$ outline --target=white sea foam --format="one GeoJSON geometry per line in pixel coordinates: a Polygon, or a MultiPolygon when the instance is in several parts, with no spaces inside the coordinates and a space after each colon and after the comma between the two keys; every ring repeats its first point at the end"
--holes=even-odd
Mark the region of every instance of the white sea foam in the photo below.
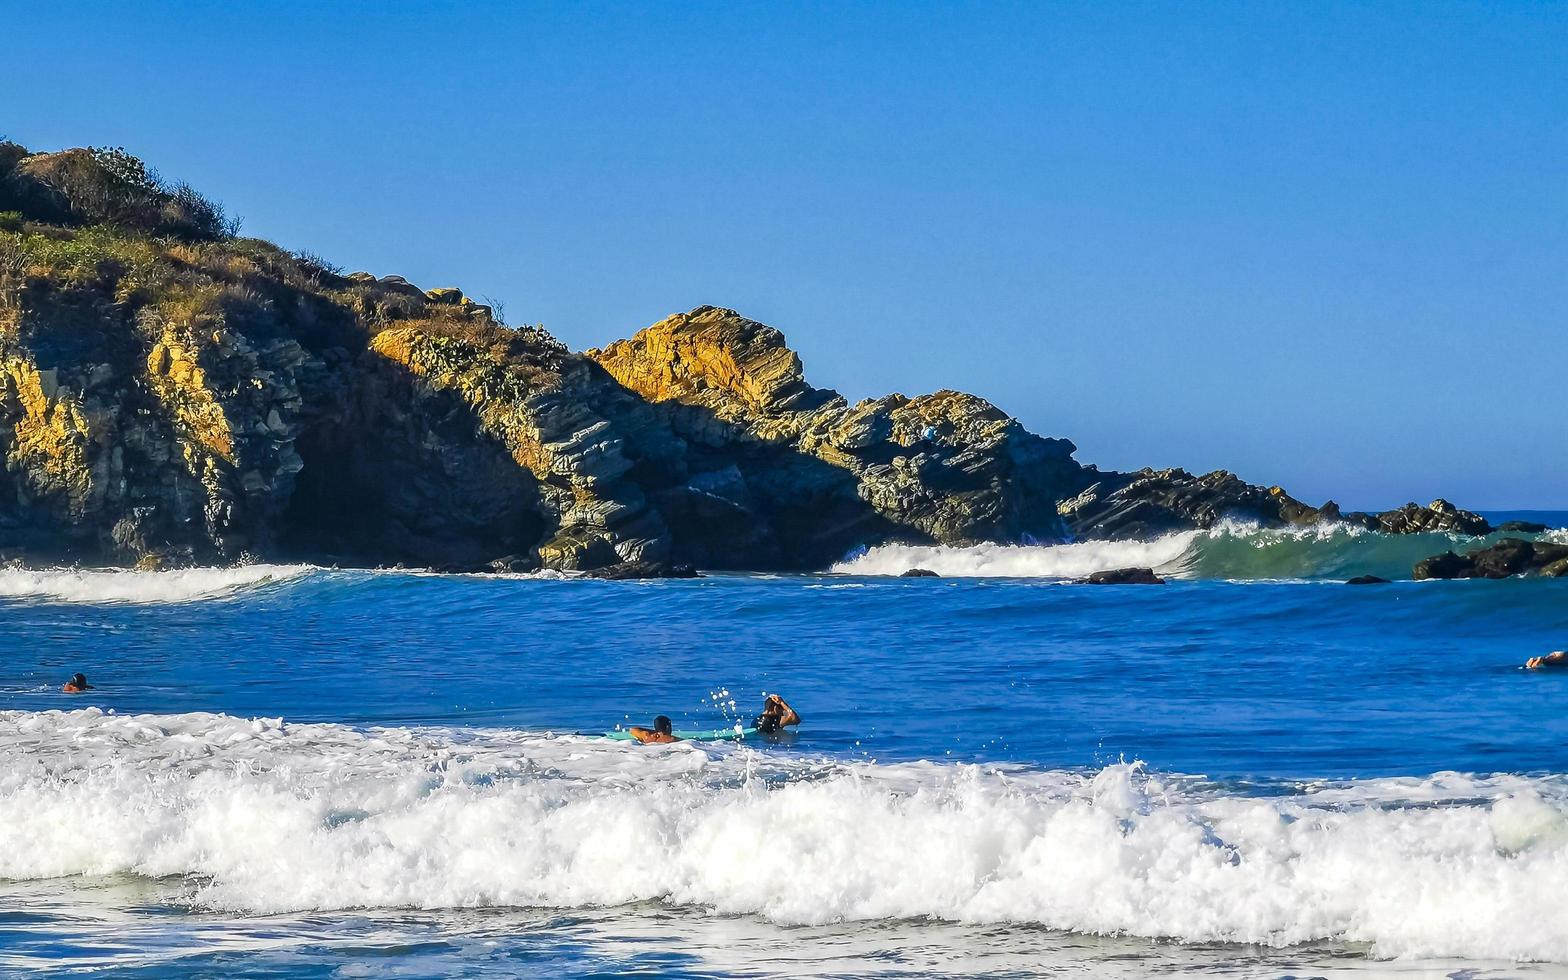
{"type": "Polygon", "coordinates": [[[1051,545],[1010,545],[986,544],[967,547],[882,545],[832,566],[832,572],[862,575],[897,575],[912,568],[924,568],[948,577],[1003,577],[1078,578],[1094,572],[1144,566],[1170,577],[1238,580],[1339,579],[1362,573],[1391,578],[1409,578],[1416,561],[1452,549],[1464,550],[1483,539],[1440,533],[1389,535],[1346,524],[1323,524],[1286,528],[1262,528],[1254,524],[1226,521],[1210,529],[1175,532],[1144,541],[1088,541],[1051,545]]]}
{"type": "Polygon", "coordinates": [[[967,547],[923,546],[889,544],[871,548],[862,554],[832,566],[832,572],[861,575],[897,575],[912,568],[923,568],[948,577],[1027,577],[1068,578],[1084,576],[1099,571],[1131,567],[1158,568],[1178,561],[1201,533],[1192,530],[1145,541],[1096,541],[1040,546],[986,544],[967,547]]]}
{"type": "Polygon", "coordinates": [[[225,596],[245,588],[300,576],[313,570],[312,566],[298,565],[258,564],[228,568],[208,567],[149,572],[111,569],[40,569],[0,568],[0,598],[22,598],[83,603],[119,602],[132,603],[171,603],[225,596]]]}
{"type": "Polygon", "coordinates": [[[1257,793],[1116,766],[1090,773],[951,765],[850,763],[735,747],[643,746],[507,731],[368,729],[201,715],[119,717],[88,711],[0,713],[0,880],[107,874],[188,876],[197,906],[253,912],[377,907],[592,906],[651,901],[755,915],[786,924],[919,918],[979,923],[1035,923],[1079,932],[1286,945],[1322,939],[1371,943],[1376,955],[1568,960],[1568,787],[1563,778],[1436,776],[1423,780],[1375,780],[1257,793]]]}

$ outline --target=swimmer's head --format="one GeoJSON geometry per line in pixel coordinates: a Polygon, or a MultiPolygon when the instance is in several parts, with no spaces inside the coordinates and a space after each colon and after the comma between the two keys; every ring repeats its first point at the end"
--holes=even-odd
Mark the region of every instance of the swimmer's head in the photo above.
{"type": "Polygon", "coordinates": [[[87,684],[87,679],[83,673],[75,673],[70,679],[69,683],[73,686],[86,688],[87,684]]]}
{"type": "Polygon", "coordinates": [[[661,715],[654,719],[653,726],[655,732],[662,735],[670,735],[672,732],[672,723],[669,717],[661,715]]]}

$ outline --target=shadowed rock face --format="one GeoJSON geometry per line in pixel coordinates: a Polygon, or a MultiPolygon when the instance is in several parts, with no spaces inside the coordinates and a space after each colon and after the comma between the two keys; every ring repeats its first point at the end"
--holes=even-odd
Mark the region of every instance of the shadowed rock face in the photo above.
{"type": "Polygon", "coordinates": [[[731,500],[750,494],[765,514],[780,514],[799,532],[823,539],[815,506],[802,510],[790,501],[828,501],[833,523],[854,534],[827,534],[820,552],[828,560],[842,553],[841,544],[870,543],[889,537],[957,544],[1060,535],[1055,502],[1083,484],[1083,468],[1073,461],[1070,441],[1037,437],[983,399],[949,390],[914,398],[892,395],[851,405],[835,392],[814,388],[805,382],[801,363],[778,331],[724,309],[704,307],[667,319],[601,351],[587,352],[617,381],[655,407],[676,433],[702,453],[733,446],[737,460],[720,475],[701,474],[683,490],[699,494],[712,485],[727,486],[731,500]]]}
{"type": "Polygon", "coordinates": [[[339,275],[318,260],[224,233],[213,215],[112,153],[33,154],[0,142],[0,557],[105,562],[237,561],[249,556],[453,568],[622,570],[627,576],[683,567],[821,568],[854,547],[894,540],[955,545],[1092,537],[1140,537],[1238,518],[1273,526],[1342,519],[1385,531],[1485,530],[1485,521],[1441,501],[1377,515],[1341,514],[1331,502],[1318,509],[1223,472],[1197,477],[1180,470],[1107,473],[1076,463],[1072,442],[1036,436],[984,399],[953,391],[850,402],[807,383],[801,361],[777,330],[715,306],[672,316],[604,349],[573,354],[540,329],[511,330],[455,287],[424,290],[397,276],[339,275]]]}
{"type": "Polygon", "coordinates": [[[1144,470],[1131,474],[1106,473],[1081,493],[1063,501],[1058,508],[1068,531],[1080,537],[1138,539],[1186,529],[1211,527],[1224,520],[1238,520],[1272,527],[1341,522],[1385,533],[1399,534],[1432,531],[1482,535],[1492,530],[1486,519],[1439,499],[1424,507],[1411,502],[1395,510],[1374,514],[1359,512],[1342,513],[1333,501],[1314,508],[1290,496],[1281,488],[1250,485],[1224,470],[1197,477],[1181,469],[1144,470]]]}
{"type": "Polygon", "coordinates": [[[1488,578],[1498,579],[1525,574],[1540,574],[1549,577],[1568,577],[1568,545],[1514,538],[1505,538],[1489,546],[1473,549],[1461,555],[1451,551],[1422,560],[1414,567],[1414,579],[1488,578]]]}

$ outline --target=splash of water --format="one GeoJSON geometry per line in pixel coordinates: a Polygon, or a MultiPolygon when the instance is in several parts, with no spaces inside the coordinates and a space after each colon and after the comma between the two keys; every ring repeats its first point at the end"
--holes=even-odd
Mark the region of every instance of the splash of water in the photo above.
{"type": "Polygon", "coordinates": [[[1568,783],[1561,777],[1439,775],[1257,790],[1147,773],[1135,764],[1082,772],[931,764],[882,765],[681,744],[631,750],[604,742],[529,732],[348,728],[202,714],[122,717],[89,711],[0,713],[0,877],[17,881],[76,875],[187,876],[198,907],[249,912],[360,908],[586,907],[650,901],[756,915],[785,925],[919,918],[975,923],[1029,923],[1071,931],[1283,946],[1322,939],[1370,943],[1378,956],[1449,955],[1566,961],[1568,934],[1555,910],[1568,883],[1568,783]]]}

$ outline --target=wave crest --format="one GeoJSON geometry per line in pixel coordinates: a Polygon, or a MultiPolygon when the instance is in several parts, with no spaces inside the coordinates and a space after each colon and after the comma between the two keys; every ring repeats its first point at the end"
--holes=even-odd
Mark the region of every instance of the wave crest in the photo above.
{"type": "Polygon", "coordinates": [[[301,576],[314,570],[312,566],[298,565],[257,564],[230,568],[197,568],[150,572],[110,569],[36,569],[14,568],[0,569],[0,598],[25,599],[79,603],[174,603],[225,596],[244,589],[301,576]]]}
{"type": "Polygon", "coordinates": [[[1416,561],[1449,550],[1461,550],[1489,540],[1457,534],[1433,533],[1391,535],[1337,523],[1276,530],[1227,521],[1209,530],[1176,532],[1146,541],[1089,541],[1052,545],[980,545],[969,547],[882,545],[833,565],[831,572],[859,575],[898,575],[912,568],[924,568],[949,577],[1079,578],[1095,572],[1131,567],[1149,567],[1166,576],[1180,578],[1240,580],[1279,579],[1341,579],[1363,574],[1393,579],[1409,578],[1416,561]]]}
{"type": "Polygon", "coordinates": [[[976,923],[1025,923],[1072,931],[1284,946],[1322,939],[1372,943],[1374,954],[1568,960],[1568,937],[1549,912],[1568,888],[1568,789],[1562,778],[1440,776],[1248,791],[1116,765],[1095,773],[931,764],[881,765],[688,745],[636,749],[587,739],[501,731],[369,730],[200,715],[117,717],[91,711],[0,714],[0,879],[116,873],[189,876],[198,906],[254,912],[401,907],[583,907],[652,901],[758,915],[781,924],[924,918],[976,923]]]}

